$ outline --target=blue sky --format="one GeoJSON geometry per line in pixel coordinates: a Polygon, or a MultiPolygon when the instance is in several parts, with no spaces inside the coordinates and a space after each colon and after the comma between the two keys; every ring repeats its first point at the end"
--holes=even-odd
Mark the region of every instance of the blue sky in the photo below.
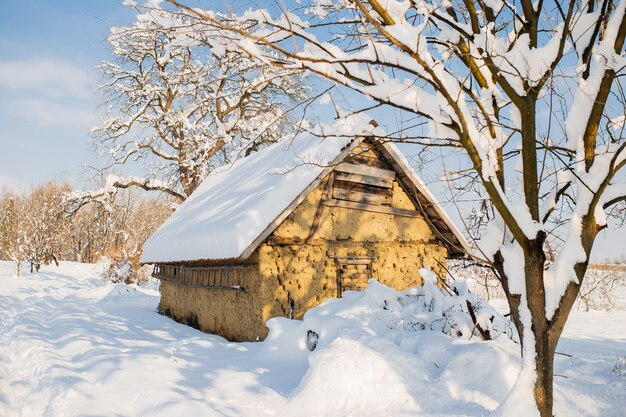
{"type": "MultiPolygon", "coordinates": [[[[121,5],[121,0],[3,0],[0,16],[0,147],[0,187],[22,188],[51,179],[70,181],[75,187],[86,188],[95,171],[89,167],[97,166],[98,162],[89,146],[89,129],[97,123],[99,97],[92,91],[98,80],[97,65],[109,56],[105,39],[112,26],[123,26],[132,22],[134,11],[121,5]]],[[[626,255],[626,230],[603,232],[594,251],[597,258],[626,255]]],[[[214,5],[224,4],[217,0],[214,5]]]]}
{"type": "Polygon", "coordinates": [[[89,128],[97,122],[98,97],[91,91],[99,78],[95,66],[108,55],[106,38],[111,26],[122,25],[131,21],[132,12],[120,4],[122,0],[3,0],[3,10],[0,16],[0,117],[2,124],[0,131],[0,185],[19,186],[24,187],[50,179],[68,180],[77,186],[84,185],[83,179],[88,177],[85,165],[94,165],[96,161],[88,145],[89,128]]]}

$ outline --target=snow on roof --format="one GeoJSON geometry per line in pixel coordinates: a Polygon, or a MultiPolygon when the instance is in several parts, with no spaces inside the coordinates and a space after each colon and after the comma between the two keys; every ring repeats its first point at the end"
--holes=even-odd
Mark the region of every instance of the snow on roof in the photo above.
{"type": "Polygon", "coordinates": [[[281,142],[270,146],[252,155],[216,170],[207,177],[196,190],[145,243],[141,263],[174,262],[198,260],[239,258],[255,240],[330,165],[353,140],[354,135],[363,135],[375,129],[369,124],[370,119],[362,115],[342,120],[324,128],[325,133],[332,132],[335,136],[320,137],[309,134],[301,134],[291,141],[281,142]]]}
{"type": "MultiPolygon", "coordinates": [[[[282,219],[304,198],[320,178],[332,169],[333,164],[340,162],[359,141],[354,138],[376,133],[365,115],[351,117],[323,127],[320,135],[302,134],[291,141],[281,142],[216,170],[207,177],[198,188],[148,240],[144,246],[141,263],[156,263],[245,258],[255,249],[260,237],[265,238],[271,225],[282,219]]],[[[469,247],[462,234],[443,210],[396,146],[386,142],[383,146],[398,168],[432,206],[433,216],[440,219],[439,232],[449,233],[446,243],[454,256],[469,252],[469,247]]]]}

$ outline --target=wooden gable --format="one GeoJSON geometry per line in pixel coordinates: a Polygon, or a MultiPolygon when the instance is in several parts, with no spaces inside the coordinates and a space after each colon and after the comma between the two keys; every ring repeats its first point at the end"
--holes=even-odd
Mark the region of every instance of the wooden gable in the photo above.
{"type": "Polygon", "coordinates": [[[416,182],[383,143],[370,141],[363,141],[358,146],[354,147],[347,158],[335,168],[332,179],[332,197],[323,203],[327,205],[384,213],[407,217],[423,217],[432,229],[434,233],[448,249],[450,257],[463,257],[467,251],[462,242],[446,222],[445,218],[434,202],[418,186],[416,182]],[[412,209],[393,207],[392,200],[393,184],[395,180],[410,197],[413,205],[412,209]]]}
{"type": "Polygon", "coordinates": [[[350,155],[341,163],[336,166],[332,178],[332,195],[324,203],[325,205],[369,211],[406,217],[418,217],[422,214],[414,209],[408,209],[404,207],[393,207],[393,186],[397,179],[396,172],[391,164],[376,150],[369,143],[363,142],[353,149],[350,155]]]}
{"type": "MultiPolygon", "coordinates": [[[[337,207],[388,214],[400,217],[423,218],[436,237],[447,248],[450,257],[463,257],[467,252],[467,248],[462,237],[447,223],[450,221],[436,205],[435,201],[394,148],[383,142],[355,139],[351,144],[344,148],[334,161],[276,218],[266,228],[241,254],[240,259],[247,259],[273,232],[307,197],[311,192],[325,183],[322,206],[337,207]],[[400,206],[392,204],[392,199],[396,194],[389,185],[398,186],[408,195],[411,203],[400,206]]],[[[314,221],[312,234],[317,227],[314,221]]]]}

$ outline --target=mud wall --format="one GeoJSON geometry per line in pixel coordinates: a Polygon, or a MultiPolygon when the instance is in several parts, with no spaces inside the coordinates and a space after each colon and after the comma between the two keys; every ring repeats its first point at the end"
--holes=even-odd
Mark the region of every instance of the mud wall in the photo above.
{"type": "MultiPolygon", "coordinates": [[[[251,341],[265,338],[267,331],[264,323],[270,318],[279,316],[299,319],[309,309],[329,298],[338,296],[338,259],[346,257],[369,258],[372,277],[399,291],[422,283],[417,271],[424,266],[431,267],[438,275],[446,275],[443,269],[448,251],[434,236],[427,222],[421,217],[410,217],[339,207],[330,207],[323,204],[327,184],[324,180],[276,229],[267,241],[260,245],[251,258],[256,264],[256,268],[247,271],[245,282],[248,292],[185,287],[177,284],[162,282],[160,311],[179,321],[194,325],[201,330],[221,335],[230,340],[251,341]]],[[[414,204],[398,182],[393,182],[392,207],[415,211],[414,204]]]]}
{"type": "MultiPolygon", "coordinates": [[[[337,259],[345,257],[361,257],[371,259],[371,275],[384,284],[399,290],[422,284],[417,270],[426,266],[431,267],[437,274],[446,275],[441,265],[446,263],[447,249],[436,240],[426,221],[420,217],[407,217],[339,207],[328,207],[321,205],[324,188],[323,184],[308,195],[307,199],[274,231],[272,237],[257,249],[261,278],[258,298],[263,300],[263,320],[278,316],[301,318],[308,309],[319,304],[328,298],[338,296],[337,259]],[[319,224],[312,235],[311,231],[318,211],[319,224]],[[307,240],[306,244],[291,244],[283,242],[301,242],[307,240]]],[[[413,203],[398,183],[394,181],[393,208],[414,209],[413,203]]]]}
{"type": "Polygon", "coordinates": [[[259,292],[259,298],[263,300],[263,320],[278,316],[301,318],[308,309],[318,305],[325,300],[338,295],[337,264],[334,258],[349,256],[368,257],[372,259],[371,270],[372,274],[378,281],[396,289],[402,290],[422,283],[417,271],[424,266],[429,266],[439,273],[443,273],[436,261],[445,261],[446,251],[442,246],[416,243],[393,244],[366,242],[361,244],[341,245],[334,244],[302,245],[262,245],[259,249],[261,274],[263,278],[259,292]]]}
{"type": "Polygon", "coordinates": [[[247,291],[230,290],[190,287],[167,281],[161,281],[159,311],[175,320],[203,331],[220,335],[231,341],[252,341],[265,338],[267,331],[262,313],[262,301],[258,296],[259,279],[258,264],[252,269],[248,269],[244,273],[243,281],[247,291]]]}

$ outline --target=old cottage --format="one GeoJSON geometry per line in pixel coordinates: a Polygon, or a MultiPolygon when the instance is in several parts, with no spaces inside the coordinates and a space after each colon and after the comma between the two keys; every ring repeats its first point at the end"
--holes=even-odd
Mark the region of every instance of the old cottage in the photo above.
{"type": "Polygon", "coordinates": [[[427,266],[442,274],[446,258],[463,256],[466,250],[463,238],[410,167],[395,145],[340,134],[342,127],[338,127],[337,136],[325,139],[304,134],[289,142],[276,144],[212,173],[145,244],[142,262],[155,264],[154,275],[161,279],[161,312],[175,319],[236,341],[262,340],[268,331],[264,324],[270,317],[283,316],[298,319],[309,309],[332,297],[341,297],[344,291],[363,289],[371,277],[399,290],[420,284],[418,269],[427,266]]]}

